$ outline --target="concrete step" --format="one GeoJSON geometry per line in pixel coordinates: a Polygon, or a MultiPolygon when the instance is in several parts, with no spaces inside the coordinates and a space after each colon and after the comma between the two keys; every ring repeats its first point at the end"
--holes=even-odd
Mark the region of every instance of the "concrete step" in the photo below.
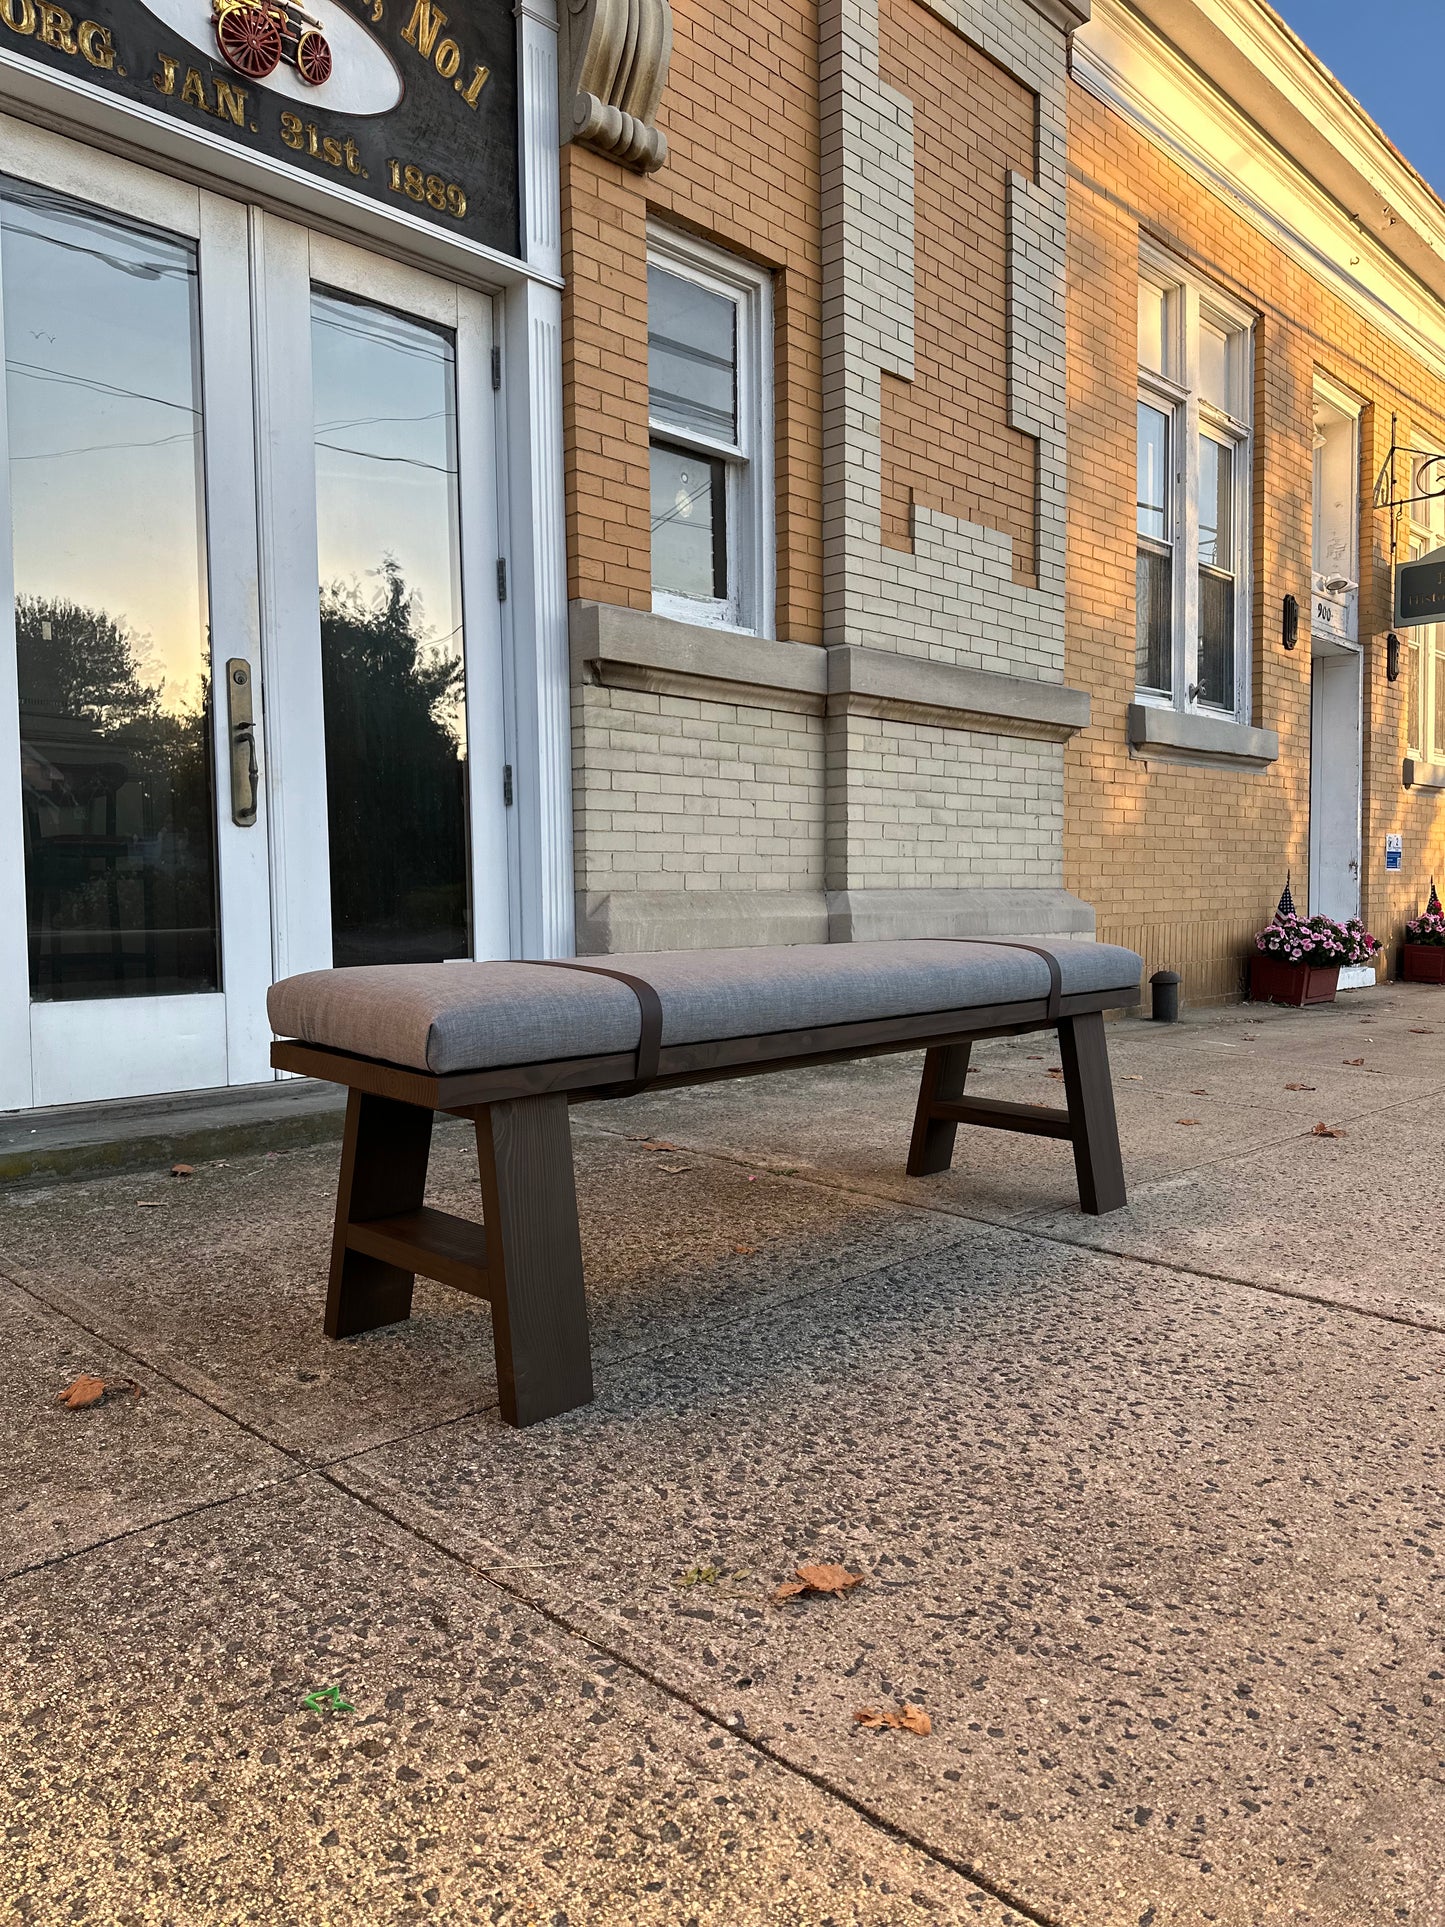
{"type": "Polygon", "coordinates": [[[314,1144],[340,1138],[345,1110],[345,1090],[306,1078],[252,1085],[0,1114],[0,1182],[40,1181],[79,1177],[314,1144]]]}

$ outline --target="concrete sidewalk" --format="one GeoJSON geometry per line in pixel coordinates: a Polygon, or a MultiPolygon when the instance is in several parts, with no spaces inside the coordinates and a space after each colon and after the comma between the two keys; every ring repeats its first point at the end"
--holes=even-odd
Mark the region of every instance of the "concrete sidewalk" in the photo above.
{"type": "MultiPolygon", "coordinates": [[[[7,1420],[0,1512],[0,1919],[153,1923],[610,1923],[1045,1922],[1074,1927],[1445,1922],[1445,1601],[1445,1260],[1441,1253],[1445,992],[1393,985],[1308,1013],[1254,1007],[1110,1029],[1132,1205],[1102,1221],[1077,1215],[1066,1145],[961,1132],[956,1172],[914,1184],[901,1176],[918,1063],[904,1058],[640,1098],[573,1115],[600,1396],[592,1407],[523,1434],[497,1421],[486,1307],[421,1282],[411,1323],[333,1347],[319,1334],[335,1147],[9,1191],[0,1218],[0,1388],[7,1420]],[[768,1594],[806,1559],[844,1562],[867,1577],[852,1596],[773,1605],[768,1594]],[[854,1712],[910,1699],[929,1710],[932,1736],[859,1730],[854,1712]],[[80,1413],[51,1402],[81,1370],[141,1385],[80,1413]],[[348,1710],[304,1703],[334,1686],[348,1710]]],[[[980,1054],[984,1093],[1038,1099],[1056,1080],[1046,1044],[1023,1038],[980,1054]]],[[[433,1201],[474,1210],[467,1133],[441,1129],[433,1201]]]]}

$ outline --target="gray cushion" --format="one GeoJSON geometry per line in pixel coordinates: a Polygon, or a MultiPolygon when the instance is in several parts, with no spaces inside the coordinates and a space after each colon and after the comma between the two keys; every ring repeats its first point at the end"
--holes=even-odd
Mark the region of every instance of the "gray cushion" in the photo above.
{"type": "MultiPolygon", "coordinates": [[[[437,1074],[635,1050],[641,1013],[633,991],[609,977],[523,962],[462,962],[373,966],[311,972],[281,981],[267,995],[271,1026],[281,1036],[437,1074]]],[[[663,1007],[663,1046],[1039,999],[1049,992],[1048,966],[1029,952],[967,942],[920,940],[641,953],[578,960],[592,966],[617,968],[652,983],[663,1007]]],[[[1060,960],[1063,993],[1119,993],[1118,1003],[1133,1002],[1142,970],[1135,952],[1110,945],[1060,942],[1048,946],[1060,960]]]]}

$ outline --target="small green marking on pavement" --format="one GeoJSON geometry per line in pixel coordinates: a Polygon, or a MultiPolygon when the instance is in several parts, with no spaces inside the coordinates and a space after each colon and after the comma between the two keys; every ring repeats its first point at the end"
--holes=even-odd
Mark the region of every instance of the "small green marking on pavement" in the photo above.
{"type": "Polygon", "coordinates": [[[324,1689],[316,1689],[306,1695],[302,1702],[304,1706],[315,1712],[328,1711],[332,1713],[340,1713],[355,1710],[351,1702],[345,1699],[339,1687],[332,1686],[324,1689]]]}

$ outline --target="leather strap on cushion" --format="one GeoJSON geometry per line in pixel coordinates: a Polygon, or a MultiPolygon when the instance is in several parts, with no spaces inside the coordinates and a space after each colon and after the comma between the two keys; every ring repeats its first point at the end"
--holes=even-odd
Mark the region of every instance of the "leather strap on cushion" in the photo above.
{"type": "MultiPolygon", "coordinates": [[[[1055,954],[1046,948],[1032,944],[1011,940],[991,940],[975,938],[946,940],[980,944],[986,947],[1000,947],[1027,951],[1041,958],[1049,969],[1050,983],[1046,1007],[1047,1021],[1056,1022],[1060,1016],[1062,985],[1061,965],[1055,954]]],[[[932,941],[927,938],[919,941],[932,941]]]]}
{"type": "Polygon", "coordinates": [[[624,984],[633,992],[639,1005],[641,1019],[634,1077],[629,1083],[609,1088],[608,1095],[623,1095],[642,1088],[651,1082],[657,1074],[663,1017],[662,1007],[656,989],[645,980],[613,968],[570,960],[533,960],[528,961],[542,967],[564,968],[593,976],[605,976],[624,984]]]}

